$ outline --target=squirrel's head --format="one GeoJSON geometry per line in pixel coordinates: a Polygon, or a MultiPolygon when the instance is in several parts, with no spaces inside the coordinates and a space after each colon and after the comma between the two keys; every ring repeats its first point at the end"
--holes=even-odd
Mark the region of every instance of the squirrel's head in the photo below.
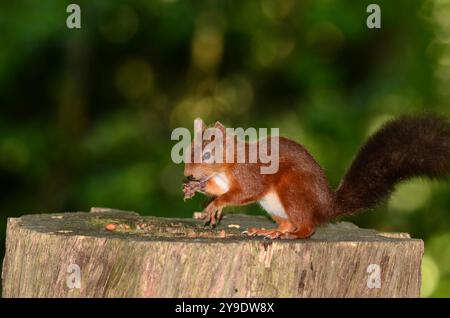
{"type": "Polygon", "coordinates": [[[194,139],[198,138],[191,143],[190,154],[186,154],[191,157],[189,161],[185,163],[184,174],[186,177],[197,180],[207,180],[215,174],[224,170],[225,166],[225,156],[226,132],[225,126],[218,122],[217,121],[213,127],[208,128],[201,119],[197,118],[194,122],[194,139]]]}

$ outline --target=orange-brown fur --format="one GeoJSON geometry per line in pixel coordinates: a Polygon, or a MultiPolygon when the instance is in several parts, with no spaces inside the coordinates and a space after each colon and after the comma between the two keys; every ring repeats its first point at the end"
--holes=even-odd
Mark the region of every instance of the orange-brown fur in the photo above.
{"type": "MultiPolygon", "coordinates": [[[[244,205],[260,201],[268,192],[276,193],[288,217],[272,216],[279,228],[272,230],[250,228],[245,232],[249,235],[260,235],[272,238],[307,238],[314,233],[316,225],[327,221],[340,214],[353,212],[362,208],[371,207],[382,198],[388,195],[395,183],[413,176],[422,175],[433,177],[446,177],[450,170],[450,127],[447,122],[439,117],[431,116],[401,118],[388,124],[370,139],[360,152],[336,192],[330,189],[325,174],[319,165],[303,146],[286,138],[279,137],[279,170],[273,174],[261,174],[260,169],[263,163],[185,163],[184,175],[200,179],[219,173],[225,174],[229,182],[229,189],[225,192],[211,179],[207,181],[205,193],[214,198],[206,208],[207,222],[214,226],[219,220],[224,207],[244,205]]],[[[225,134],[225,127],[217,122],[215,126],[225,134]]],[[[245,147],[247,155],[250,148],[247,142],[245,147]]],[[[237,140],[235,136],[226,136],[237,140]]],[[[268,148],[270,152],[270,142],[268,148]]]]}
{"type": "MultiPolygon", "coordinates": [[[[244,205],[257,202],[272,188],[279,194],[279,198],[290,219],[273,218],[280,225],[277,231],[249,229],[248,234],[253,235],[262,235],[272,237],[284,236],[307,237],[314,233],[314,225],[321,221],[321,212],[329,207],[332,200],[332,194],[328,187],[327,181],[321,168],[302,146],[286,138],[280,137],[279,141],[280,163],[278,172],[274,174],[260,174],[261,163],[190,163],[186,164],[184,174],[199,179],[215,173],[223,172],[230,180],[230,188],[226,193],[222,193],[211,179],[207,182],[205,190],[206,194],[214,197],[205,210],[208,216],[208,220],[213,226],[220,219],[221,211],[224,207],[244,205]]],[[[249,145],[245,144],[246,155],[249,151],[249,145]]],[[[223,128],[219,123],[216,127],[223,128]]],[[[270,142],[268,148],[270,152],[270,142]]]]}

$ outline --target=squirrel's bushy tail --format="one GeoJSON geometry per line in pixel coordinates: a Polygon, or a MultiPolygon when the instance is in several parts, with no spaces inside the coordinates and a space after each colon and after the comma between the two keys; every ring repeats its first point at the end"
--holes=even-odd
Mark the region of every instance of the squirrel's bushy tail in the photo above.
{"type": "Polygon", "coordinates": [[[335,205],[333,211],[333,216],[354,212],[372,207],[385,198],[392,192],[396,184],[411,177],[422,176],[433,178],[446,178],[450,173],[450,125],[445,119],[433,114],[425,114],[416,116],[404,116],[389,122],[373,135],[361,149],[352,163],[347,173],[343,178],[335,194],[335,205]]]}

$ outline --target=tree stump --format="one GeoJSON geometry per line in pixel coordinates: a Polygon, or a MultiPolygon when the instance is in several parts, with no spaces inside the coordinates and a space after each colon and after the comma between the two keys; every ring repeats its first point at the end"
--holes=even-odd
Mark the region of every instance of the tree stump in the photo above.
{"type": "Polygon", "coordinates": [[[107,209],[93,208],[91,212],[28,215],[8,220],[5,259],[3,265],[3,297],[418,297],[420,293],[420,269],[424,243],[403,233],[380,233],[374,230],[362,229],[350,223],[343,222],[320,227],[309,240],[267,240],[263,238],[248,238],[240,233],[249,226],[270,228],[275,226],[268,218],[242,215],[226,215],[216,229],[205,228],[201,220],[148,217],[143,217],[136,213],[107,209]]]}

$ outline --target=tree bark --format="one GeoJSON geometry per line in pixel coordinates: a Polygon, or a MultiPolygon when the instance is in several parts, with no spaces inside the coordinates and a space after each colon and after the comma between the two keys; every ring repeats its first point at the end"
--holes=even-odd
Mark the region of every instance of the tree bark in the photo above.
{"type": "Polygon", "coordinates": [[[2,271],[3,285],[3,297],[418,297],[420,293],[420,268],[423,251],[423,242],[403,233],[380,233],[374,230],[361,229],[350,223],[343,222],[322,227],[308,240],[266,240],[262,238],[249,238],[240,234],[249,226],[272,228],[274,224],[264,217],[237,215],[226,215],[216,229],[204,228],[201,220],[143,217],[136,213],[107,209],[93,208],[91,212],[28,215],[8,220],[5,258],[2,271]]]}

